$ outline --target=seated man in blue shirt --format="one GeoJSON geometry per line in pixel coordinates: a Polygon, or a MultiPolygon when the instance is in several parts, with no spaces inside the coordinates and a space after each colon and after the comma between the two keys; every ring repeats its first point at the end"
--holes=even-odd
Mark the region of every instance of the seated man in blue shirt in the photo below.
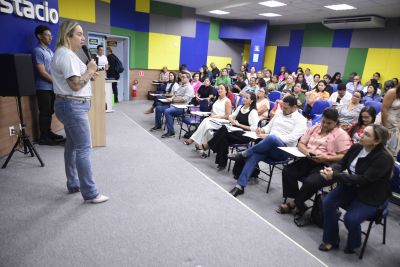
{"type": "Polygon", "coordinates": [[[34,68],[35,86],[37,90],[36,92],[39,112],[39,123],[40,135],[39,144],[44,145],[57,145],[59,142],[64,140],[64,137],[56,134],[51,131],[51,125],[52,115],[54,112],[54,104],[55,96],[53,91],[53,87],[50,66],[53,56],[53,52],[49,47],[52,40],[52,35],[49,27],[44,25],[38,25],[35,30],[35,35],[39,42],[38,46],[34,48],[32,55],[34,68]]]}
{"type": "Polygon", "coordinates": [[[244,194],[244,190],[253,171],[258,162],[266,160],[281,161],[288,159],[288,154],[278,148],[284,146],[293,147],[297,145],[298,140],[305,132],[307,128],[307,120],[298,112],[297,105],[297,100],[294,96],[290,95],[282,99],[282,110],[278,110],[272,120],[263,128],[257,128],[257,135],[264,139],[256,145],[240,153],[227,155],[229,159],[238,160],[245,158],[246,162],[234,188],[229,192],[235,197],[239,195],[244,194]]]}
{"type": "Polygon", "coordinates": [[[194,91],[192,86],[191,86],[189,81],[190,77],[190,73],[181,73],[181,85],[174,94],[174,96],[167,98],[163,100],[164,104],[156,106],[155,121],[155,126],[149,130],[152,131],[157,131],[162,129],[161,120],[162,114],[165,114],[165,117],[168,131],[160,137],[164,138],[174,137],[175,133],[173,124],[173,120],[175,116],[182,115],[186,110],[182,108],[177,108],[169,104],[188,104],[190,100],[194,97],[194,91]]]}

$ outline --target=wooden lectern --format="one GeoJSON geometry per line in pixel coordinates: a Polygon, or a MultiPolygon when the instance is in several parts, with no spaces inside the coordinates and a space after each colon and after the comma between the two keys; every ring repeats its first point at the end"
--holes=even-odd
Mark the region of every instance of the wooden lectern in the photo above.
{"type": "Polygon", "coordinates": [[[92,89],[92,93],[91,106],[89,113],[89,119],[91,131],[92,147],[106,146],[106,139],[105,110],[105,75],[106,77],[105,71],[98,71],[99,74],[96,80],[91,82],[92,89]]]}

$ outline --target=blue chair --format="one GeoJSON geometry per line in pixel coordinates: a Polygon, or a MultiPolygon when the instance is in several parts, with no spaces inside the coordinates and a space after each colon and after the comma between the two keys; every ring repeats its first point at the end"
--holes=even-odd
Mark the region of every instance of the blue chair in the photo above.
{"type": "Polygon", "coordinates": [[[397,156],[397,161],[400,162],[400,151],[399,149],[397,156]]]}
{"type": "Polygon", "coordinates": [[[370,107],[371,106],[375,108],[377,114],[378,113],[381,111],[382,104],[381,102],[373,101],[366,101],[364,104],[364,106],[370,107]]]}
{"type": "Polygon", "coordinates": [[[205,100],[200,100],[199,105],[199,110],[203,112],[208,112],[209,110],[209,103],[208,99],[203,99],[205,100]]]}
{"type": "Polygon", "coordinates": [[[272,102],[270,99],[270,107],[269,111],[270,111],[274,108],[275,104],[275,102],[272,102]]]}
{"type": "Polygon", "coordinates": [[[282,93],[278,91],[273,91],[269,93],[268,96],[270,101],[273,102],[282,98],[282,93]]]}
{"type": "MultiPolygon", "coordinates": [[[[180,128],[178,140],[179,139],[181,138],[182,131],[184,131],[186,133],[190,132],[192,128],[197,129],[201,122],[201,118],[198,116],[188,115],[190,116],[184,116],[180,121],[180,128]],[[183,128],[184,123],[186,125],[186,129],[183,128]]],[[[200,111],[200,107],[192,107],[191,106],[190,111],[200,111]]]]}
{"type": "Polygon", "coordinates": [[[330,107],[331,105],[331,103],[329,101],[325,100],[317,100],[314,104],[312,108],[310,113],[311,117],[311,119],[313,119],[317,116],[315,115],[321,115],[325,109],[330,107]]]}
{"type": "Polygon", "coordinates": [[[213,90],[213,95],[216,97],[218,97],[218,89],[214,87],[213,90]]]}
{"type": "Polygon", "coordinates": [[[400,194],[400,164],[399,162],[395,162],[393,171],[393,175],[391,181],[391,185],[392,193],[395,193],[400,194]]]}
{"type": "Polygon", "coordinates": [[[242,96],[238,99],[237,106],[238,107],[240,106],[243,105],[244,96],[242,96]]]}
{"type": "Polygon", "coordinates": [[[322,116],[322,114],[316,114],[314,118],[313,120],[312,118],[312,125],[314,125],[321,122],[322,116]]]}
{"type": "Polygon", "coordinates": [[[333,92],[337,92],[337,90],[338,84],[331,84],[329,85],[333,88],[333,92]]]}

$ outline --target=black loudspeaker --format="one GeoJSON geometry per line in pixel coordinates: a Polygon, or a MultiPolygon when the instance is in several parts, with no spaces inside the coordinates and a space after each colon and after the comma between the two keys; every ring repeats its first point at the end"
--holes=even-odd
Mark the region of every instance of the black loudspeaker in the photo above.
{"type": "Polygon", "coordinates": [[[1,77],[0,96],[27,96],[36,95],[36,92],[34,80],[33,67],[32,58],[30,54],[0,54],[0,75],[1,77]]]}

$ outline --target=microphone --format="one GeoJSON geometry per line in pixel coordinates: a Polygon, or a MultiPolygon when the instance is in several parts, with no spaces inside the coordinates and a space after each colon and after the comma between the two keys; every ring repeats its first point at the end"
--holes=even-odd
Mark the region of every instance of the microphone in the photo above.
{"type": "Polygon", "coordinates": [[[85,44],[84,46],[83,44],[82,49],[88,60],[89,62],[91,60],[91,56],[89,52],[88,48],[85,44]]]}

